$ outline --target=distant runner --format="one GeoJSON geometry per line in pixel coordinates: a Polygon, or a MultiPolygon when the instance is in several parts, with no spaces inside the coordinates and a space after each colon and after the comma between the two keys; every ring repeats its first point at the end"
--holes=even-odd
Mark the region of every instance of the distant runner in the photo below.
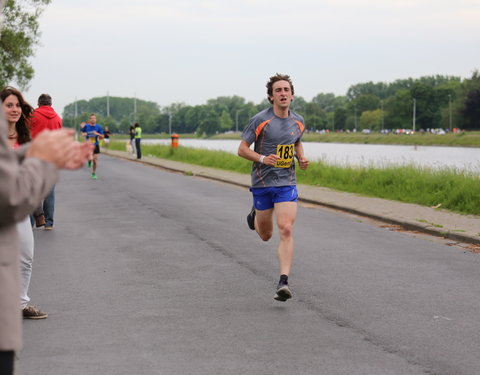
{"type": "Polygon", "coordinates": [[[242,140],[238,149],[238,155],[253,162],[251,175],[252,183],[250,190],[253,196],[253,206],[247,218],[248,227],[252,230],[256,230],[262,240],[267,241],[273,236],[273,214],[275,216],[280,238],[278,249],[278,255],[280,268],[280,278],[274,299],[283,302],[293,297],[289,287],[288,278],[291,268],[294,250],[293,235],[293,226],[297,212],[298,193],[296,188],[295,157],[297,158],[301,169],[306,169],[308,165],[301,140],[305,127],[303,117],[288,109],[293,99],[294,89],[290,76],[277,74],[271,77],[266,85],[268,98],[272,106],[254,116],[242,134],[242,140]],[[249,148],[254,142],[254,150],[249,148]]]}
{"type": "MultiPolygon", "coordinates": [[[[82,133],[86,138],[87,142],[94,144],[94,149],[92,157],[92,162],[93,160],[91,179],[97,179],[96,173],[98,162],[98,156],[100,152],[100,147],[99,142],[104,136],[103,128],[98,124],[96,122],[96,115],[92,113],[89,117],[89,122],[84,125],[82,133]]],[[[90,161],[89,166],[90,168],[90,161]]]]}

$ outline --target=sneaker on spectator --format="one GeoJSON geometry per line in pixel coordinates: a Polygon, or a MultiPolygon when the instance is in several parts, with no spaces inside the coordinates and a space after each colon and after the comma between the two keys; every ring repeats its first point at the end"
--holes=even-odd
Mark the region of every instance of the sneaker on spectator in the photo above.
{"type": "Polygon", "coordinates": [[[48,316],[48,314],[39,310],[39,309],[31,305],[27,306],[23,309],[22,314],[24,319],[46,319],[48,316]]]}
{"type": "Polygon", "coordinates": [[[49,226],[45,226],[44,230],[53,230],[54,229],[53,225],[49,226]]]}

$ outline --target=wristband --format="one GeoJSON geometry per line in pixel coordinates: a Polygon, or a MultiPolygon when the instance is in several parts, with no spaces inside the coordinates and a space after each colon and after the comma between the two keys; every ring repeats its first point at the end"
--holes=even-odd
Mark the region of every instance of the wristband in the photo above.
{"type": "Polygon", "coordinates": [[[259,161],[262,165],[264,163],[265,155],[261,155],[259,159],[259,161]]]}

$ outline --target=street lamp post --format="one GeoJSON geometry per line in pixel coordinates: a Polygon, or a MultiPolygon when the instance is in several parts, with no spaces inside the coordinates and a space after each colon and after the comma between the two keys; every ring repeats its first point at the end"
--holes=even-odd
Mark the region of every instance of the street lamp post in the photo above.
{"type": "Polygon", "coordinates": [[[236,110],[236,132],[238,132],[238,116],[239,110],[236,110]]]}
{"type": "Polygon", "coordinates": [[[354,105],[354,119],[355,133],[357,130],[357,111],[356,102],[354,105]]]}
{"type": "Polygon", "coordinates": [[[381,117],[382,129],[382,133],[384,130],[384,115],[383,100],[381,100],[381,117]]]}
{"type": "Polygon", "coordinates": [[[330,110],[332,114],[332,132],[335,132],[335,109],[334,105],[332,105],[324,107],[324,110],[327,111],[327,115],[330,110]]]}
{"type": "Polygon", "coordinates": [[[416,126],[416,100],[414,97],[413,102],[413,131],[415,134],[416,126]]]}
{"type": "Polygon", "coordinates": [[[77,125],[78,105],[77,107],[77,97],[75,97],[75,101],[74,112],[75,110],[74,117],[74,122],[75,134],[75,138],[76,142],[78,140],[77,125]]]}
{"type": "Polygon", "coordinates": [[[334,134],[335,132],[335,111],[333,108],[332,115],[332,128],[334,134]]]}
{"type": "Polygon", "coordinates": [[[451,94],[447,95],[449,96],[449,123],[450,133],[452,130],[452,113],[451,98],[451,94]]]}
{"type": "Polygon", "coordinates": [[[136,120],[137,104],[136,92],[135,94],[134,92],[134,106],[135,120],[136,120]]]}

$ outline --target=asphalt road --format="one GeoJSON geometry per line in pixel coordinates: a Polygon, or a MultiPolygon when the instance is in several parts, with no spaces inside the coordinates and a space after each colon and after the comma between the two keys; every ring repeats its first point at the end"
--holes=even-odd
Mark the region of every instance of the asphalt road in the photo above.
{"type": "Polygon", "coordinates": [[[30,294],[33,302],[49,313],[48,320],[24,322],[25,349],[19,354],[17,373],[23,375],[130,374],[366,374],[454,374],[480,374],[480,332],[479,313],[480,257],[436,239],[392,231],[353,216],[315,207],[300,207],[295,229],[296,253],[290,281],[294,296],[293,300],[283,303],[272,300],[278,276],[276,253],[278,232],[270,242],[264,243],[247,227],[245,217],[251,205],[250,194],[247,189],[204,179],[167,172],[156,168],[101,155],[97,181],[90,179],[86,168],[76,172],[64,172],[58,185],[55,231],[35,230],[36,250],[30,294]]]}

